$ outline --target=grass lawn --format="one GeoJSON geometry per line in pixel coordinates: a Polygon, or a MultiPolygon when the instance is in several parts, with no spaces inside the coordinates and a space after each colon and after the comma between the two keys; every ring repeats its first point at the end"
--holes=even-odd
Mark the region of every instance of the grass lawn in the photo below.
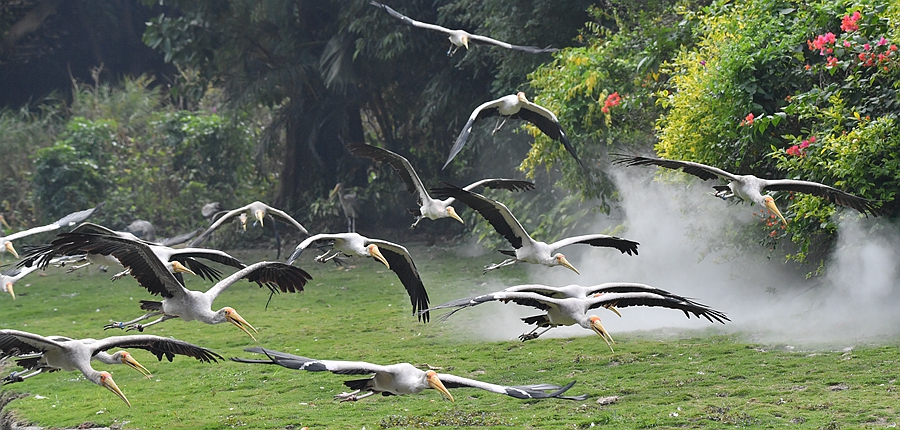
{"type": "MultiPolygon", "coordinates": [[[[440,427],[588,428],[599,424],[611,428],[682,427],[722,428],[795,426],[805,428],[883,427],[900,422],[900,397],[896,384],[900,354],[896,344],[862,347],[846,351],[805,350],[747,343],[745,334],[721,334],[704,321],[696,331],[612,333],[617,342],[614,353],[593,333],[571,338],[542,338],[532,342],[482,340],[494,324],[515,324],[498,311],[513,305],[487,304],[458,314],[445,323],[419,324],[411,314],[408,297],[394,274],[370,259],[352,259],[350,270],[338,270],[331,264],[314,264],[311,251],[296,263],[315,277],[303,293],[276,295],[266,310],[267,293],[244,281],[233,286],[215,301],[215,309],[230,305],[259,330],[258,344],[229,323],[214,326],[174,320],[146,329],[146,333],[173,337],[207,347],[226,357],[253,357],[242,348],[255,345],[320,359],[360,360],[383,364],[402,362],[440,367],[441,371],[499,384],[514,385],[579,381],[568,394],[590,394],[587,401],[524,401],[475,389],[453,389],[454,404],[432,389],[412,396],[371,397],[358,402],[338,403],[331,396],[344,391],[342,382],[359,376],[294,371],[275,366],[234,363],[203,364],[183,356],[163,363],[144,350],[132,350],[135,357],[155,374],[150,381],[128,367],[94,364],[95,368],[110,371],[134,407],[130,408],[112,393],[87,381],[78,372],[56,372],[2,387],[2,396],[23,395],[6,406],[19,420],[47,427],[75,427],[86,423],[139,429],[301,428],[401,428],[440,427]],[[598,404],[598,398],[618,396],[611,404],[598,404]]],[[[153,298],[130,277],[113,283],[95,268],[67,275],[51,268],[44,277],[34,273],[17,284],[18,301],[0,295],[0,328],[24,330],[40,334],[100,338],[124,333],[101,330],[110,320],[128,320],[141,314],[137,300],[153,298]]],[[[525,282],[525,270],[516,267],[481,275],[487,257],[464,258],[445,248],[413,246],[412,251],[434,305],[471,294],[488,279],[508,286],[525,282]]],[[[232,253],[247,263],[274,257],[274,253],[232,253]]],[[[198,278],[190,278],[187,287],[200,290],[209,286],[198,278]]],[[[4,375],[16,368],[5,362],[4,375]]],[[[584,280],[585,286],[606,280],[584,280]]]]}

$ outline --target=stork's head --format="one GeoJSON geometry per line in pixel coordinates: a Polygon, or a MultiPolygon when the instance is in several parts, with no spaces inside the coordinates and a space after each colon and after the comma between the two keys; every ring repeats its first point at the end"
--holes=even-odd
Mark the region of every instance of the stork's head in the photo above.
{"type": "Polygon", "coordinates": [[[258,331],[250,324],[239,315],[233,308],[229,307],[225,307],[220,311],[224,317],[224,320],[230,322],[236,326],[247,334],[256,341],[256,339],[250,331],[251,330],[258,335],[258,331]]]}
{"type": "Polygon", "coordinates": [[[10,294],[13,300],[15,300],[15,296],[13,287],[13,283],[9,281],[7,281],[4,286],[5,290],[10,294]]]}
{"type": "Polygon", "coordinates": [[[437,390],[448,399],[452,402],[454,401],[453,397],[437,376],[437,373],[431,370],[427,370],[425,374],[428,385],[432,388],[437,390]]]}
{"type": "Polygon", "coordinates": [[[520,91],[516,95],[518,100],[523,103],[527,103],[528,101],[526,97],[525,93],[520,91]]]}
{"type": "Polygon", "coordinates": [[[171,262],[172,272],[175,273],[188,273],[192,275],[196,276],[196,273],[191,270],[183,265],[183,264],[177,261],[173,261],[171,262]]]}
{"type": "Polygon", "coordinates": [[[334,188],[330,191],[329,195],[329,199],[333,198],[333,196],[339,193],[342,188],[342,183],[337,183],[334,188]]]}
{"type": "Polygon", "coordinates": [[[4,245],[5,249],[9,252],[17,259],[20,257],[14,248],[13,245],[11,241],[5,241],[3,245],[4,245]]]}
{"type": "Polygon", "coordinates": [[[460,37],[461,42],[466,49],[468,49],[468,43],[469,39],[468,35],[465,35],[465,34],[460,37]]]}
{"type": "Polygon", "coordinates": [[[456,212],[454,208],[452,206],[448,206],[446,210],[448,216],[464,224],[464,222],[461,218],[456,212]]]}
{"type": "Polygon", "coordinates": [[[571,270],[580,275],[580,272],[571,264],[569,262],[563,254],[558,253],[553,256],[554,261],[553,261],[552,265],[557,265],[565,267],[571,270]]]}
{"type": "Polygon", "coordinates": [[[590,328],[596,333],[605,341],[612,351],[613,349],[611,345],[614,341],[609,333],[605,329],[602,325],[599,316],[589,316],[589,322],[590,328]]]}
{"type": "Polygon", "coordinates": [[[95,382],[101,386],[108,389],[114,393],[119,397],[131,408],[131,404],[119,388],[113,379],[110,373],[104,371],[99,373],[99,380],[95,382]]]}
{"type": "Polygon", "coordinates": [[[126,365],[138,371],[144,375],[147,379],[151,379],[152,373],[138,362],[129,352],[125,351],[118,351],[119,357],[122,364],[126,365]]]}
{"type": "Polygon", "coordinates": [[[375,244],[371,244],[366,247],[366,250],[370,256],[381,262],[390,270],[390,265],[383,255],[381,253],[377,245],[375,244]]]}
{"type": "Polygon", "coordinates": [[[763,205],[780,218],[786,226],[787,222],[777,207],[772,197],[768,195],[763,196],[763,205]]]}
{"type": "Polygon", "coordinates": [[[246,231],[247,227],[248,217],[246,213],[241,213],[239,216],[240,223],[243,230],[246,231]]]}
{"type": "Polygon", "coordinates": [[[266,215],[264,210],[263,209],[259,209],[254,212],[254,215],[256,219],[260,224],[260,226],[264,226],[263,220],[264,220],[265,215],[266,215]]]}

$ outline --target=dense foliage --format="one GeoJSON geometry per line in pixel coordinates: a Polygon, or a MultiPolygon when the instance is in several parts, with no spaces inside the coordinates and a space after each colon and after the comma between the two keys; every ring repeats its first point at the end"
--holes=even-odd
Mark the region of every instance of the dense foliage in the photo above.
{"type": "MultiPolygon", "coordinates": [[[[767,1],[747,3],[716,2],[690,17],[697,20],[697,46],[682,51],[669,65],[674,77],[659,102],[668,109],[659,122],[659,143],[656,148],[662,157],[693,160],[763,177],[786,177],[826,183],[884,203],[888,215],[897,213],[894,198],[900,184],[900,171],[892,167],[897,165],[897,137],[888,132],[900,111],[900,100],[897,96],[897,54],[891,50],[897,39],[898,7],[891,2],[824,2],[809,4],[802,2],[767,1]]],[[[770,238],[769,244],[786,237],[798,245],[791,256],[799,260],[822,258],[834,236],[836,226],[835,207],[819,198],[808,196],[781,195],[782,205],[790,204],[785,216],[791,221],[786,229],[772,229],[771,222],[761,224],[770,238]]],[[[854,211],[841,211],[844,216],[858,217],[854,211]]]]}
{"type": "Polygon", "coordinates": [[[155,89],[148,88],[148,79],[126,80],[123,87],[78,85],[75,89],[74,101],[68,108],[70,115],[58,118],[65,128],[56,136],[46,136],[51,142],[39,142],[43,147],[34,153],[33,197],[39,211],[50,220],[71,212],[88,208],[102,201],[108,203],[95,220],[121,229],[135,219],[149,220],[161,230],[175,234],[203,222],[198,209],[205,203],[219,200],[226,208],[258,195],[259,190],[254,183],[265,186],[268,181],[253,175],[252,153],[258,131],[247,122],[204,111],[189,112],[177,109],[155,89]]]}

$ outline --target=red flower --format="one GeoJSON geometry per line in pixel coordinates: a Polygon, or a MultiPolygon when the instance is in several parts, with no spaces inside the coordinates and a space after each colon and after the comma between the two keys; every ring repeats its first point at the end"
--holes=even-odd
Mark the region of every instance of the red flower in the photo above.
{"type": "Polygon", "coordinates": [[[826,67],[834,67],[838,65],[838,61],[836,57],[831,56],[827,58],[826,63],[826,67]]]}
{"type": "Polygon", "coordinates": [[[811,143],[815,143],[816,141],[816,137],[814,136],[810,136],[809,141],[811,143]]]}
{"type": "Polygon", "coordinates": [[[786,151],[787,154],[793,156],[800,156],[803,154],[802,153],[799,146],[798,145],[794,145],[789,148],[786,151]]]}
{"type": "Polygon", "coordinates": [[[752,125],[754,121],[755,117],[753,113],[751,111],[740,124],[741,126],[746,125],[752,125]]]}
{"type": "Polygon", "coordinates": [[[856,11],[852,16],[846,14],[842,19],[841,30],[847,32],[856,31],[859,27],[857,22],[861,17],[860,11],[856,11]]]}

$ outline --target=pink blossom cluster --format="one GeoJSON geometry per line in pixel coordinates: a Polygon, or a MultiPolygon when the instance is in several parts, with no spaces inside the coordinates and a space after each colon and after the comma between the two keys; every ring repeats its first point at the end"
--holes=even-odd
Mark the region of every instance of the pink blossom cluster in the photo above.
{"type": "MultiPolygon", "coordinates": [[[[844,15],[841,25],[842,34],[838,36],[830,32],[816,36],[814,40],[807,40],[808,48],[812,51],[818,51],[820,56],[826,56],[824,67],[828,69],[833,69],[842,65],[846,67],[872,67],[877,66],[886,71],[890,70],[892,66],[897,66],[899,54],[895,53],[899,48],[883,36],[872,43],[859,44],[848,33],[859,30],[858,22],[863,16],[858,10],[852,14],[844,15]],[[842,60],[842,56],[848,54],[852,55],[856,58],[842,60]],[[839,47],[843,49],[836,50],[839,47]]],[[[809,71],[812,67],[808,64],[803,67],[809,71]]]]}
{"type": "Polygon", "coordinates": [[[744,120],[741,121],[740,126],[748,126],[753,125],[753,124],[755,120],[755,115],[751,112],[746,116],[744,120]]]}
{"type": "Polygon", "coordinates": [[[842,19],[841,30],[845,32],[850,32],[858,30],[859,26],[856,22],[861,18],[861,14],[859,11],[855,11],[852,16],[850,15],[845,15],[842,19]]]}
{"type": "Polygon", "coordinates": [[[805,154],[805,149],[809,147],[810,144],[816,142],[816,136],[810,136],[810,138],[802,141],[801,144],[792,146],[786,150],[787,154],[792,156],[803,157],[805,154]]]}

